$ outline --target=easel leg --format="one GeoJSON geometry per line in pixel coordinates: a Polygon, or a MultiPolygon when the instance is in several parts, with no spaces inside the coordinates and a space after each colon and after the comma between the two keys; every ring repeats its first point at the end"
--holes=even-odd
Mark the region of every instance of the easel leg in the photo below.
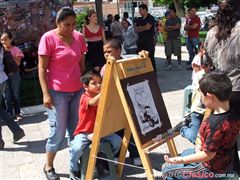
{"type": "MultiPolygon", "coordinates": [[[[119,162],[125,162],[125,159],[129,143],[131,134],[131,131],[129,125],[125,130],[122,142],[121,149],[120,148],[119,162]]],[[[117,169],[117,173],[119,180],[121,177],[121,175],[123,170],[123,166],[122,164],[118,164],[117,169]]]]}
{"type": "Polygon", "coordinates": [[[167,143],[168,147],[171,157],[174,157],[178,155],[174,140],[173,139],[169,139],[168,141],[167,139],[167,143]]]}

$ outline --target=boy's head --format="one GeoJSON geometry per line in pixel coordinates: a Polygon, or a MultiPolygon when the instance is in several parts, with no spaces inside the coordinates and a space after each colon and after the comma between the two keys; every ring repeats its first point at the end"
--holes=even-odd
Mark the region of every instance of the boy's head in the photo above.
{"type": "Polygon", "coordinates": [[[111,40],[107,40],[105,43],[103,48],[104,52],[105,59],[110,58],[117,59],[115,60],[121,59],[121,44],[118,40],[114,39],[109,39],[111,40]]]}
{"type": "Polygon", "coordinates": [[[202,98],[202,100],[206,107],[211,108],[209,109],[214,109],[220,102],[224,102],[229,101],[229,99],[231,95],[232,89],[232,85],[231,81],[227,75],[222,73],[213,72],[213,73],[206,74],[199,82],[199,88],[201,92],[202,98]]]}
{"type": "Polygon", "coordinates": [[[92,70],[94,71],[89,71],[84,74],[81,78],[81,80],[83,84],[83,86],[85,90],[86,91],[91,94],[96,95],[100,93],[101,86],[102,82],[101,76],[100,76],[99,72],[92,70]]]}

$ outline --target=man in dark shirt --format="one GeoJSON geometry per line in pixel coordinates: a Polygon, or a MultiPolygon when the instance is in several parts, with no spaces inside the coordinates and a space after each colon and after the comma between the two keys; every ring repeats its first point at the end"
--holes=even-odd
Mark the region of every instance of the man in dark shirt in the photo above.
{"type": "Polygon", "coordinates": [[[138,51],[145,50],[149,52],[149,56],[151,60],[155,72],[156,74],[156,65],[154,56],[155,50],[155,29],[154,31],[155,20],[153,16],[148,13],[148,8],[146,4],[141,4],[139,7],[139,12],[142,17],[138,18],[135,25],[135,29],[138,34],[139,37],[138,42],[138,51]]]}

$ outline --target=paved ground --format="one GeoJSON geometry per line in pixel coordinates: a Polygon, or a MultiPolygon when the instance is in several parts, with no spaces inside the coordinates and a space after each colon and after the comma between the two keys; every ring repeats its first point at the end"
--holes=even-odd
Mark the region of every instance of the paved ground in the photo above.
{"type": "MultiPolygon", "coordinates": [[[[46,179],[42,171],[45,160],[45,145],[48,134],[48,123],[46,113],[39,113],[37,114],[33,114],[26,117],[20,123],[21,127],[25,130],[26,136],[17,144],[12,144],[12,134],[6,126],[3,126],[3,137],[6,144],[4,151],[0,151],[0,179],[46,179]]],[[[164,52],[162,47],[157,47],[156,52],[158,72],[158,80],[172,125],[174,126],[179,122],[182,110],[183,96],[183,90],[187,85],[191,83],[191,72],[186,70],[185,62],[183,64],[183,70],[178,72],[177,67],[173,67],[173,71],[165,71],[165,67],[164,52]]],[[[55,164],[56,172],[60,174],[61,179],[68,179],[68,149],[66,143],[56,157],[55,164]]],[[[162,145],[149,154],[156,179],[160,179],[160,168],[163,161],[163,154],[169,153],[166,145],[162,145]]],[[[125,167],[123,172],[122,179],[146,179],[146,176],[143,170],[133,168],[125,167]]],[[[179,152],[192,145],[179,135],[175,140],[178,152],[179,152]]],[[[187,49],[183,48],[182,56],[184,61],[188,59],[187,49]]],[[[128,157],[126,162],[131,164],[132,162],[128,157]]],[[[176,59],[173,64],[177,64],[176,59]]]]}

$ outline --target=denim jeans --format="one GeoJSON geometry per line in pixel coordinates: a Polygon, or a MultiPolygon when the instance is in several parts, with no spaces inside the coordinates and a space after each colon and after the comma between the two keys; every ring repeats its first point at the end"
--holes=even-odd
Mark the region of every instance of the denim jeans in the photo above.
{"type": "Polygon", "coordinates": [[[52,98],[53,102],[53,106],[52,109],[47,109],[48,117],[49,117],[50,133],[46,145],[46,151],[49,152],[57,152],[60,148],[61,145],[64,140],[67,129],[68,139],[69,143],[73,138],[73,134],[78,122],[78,115],[80,98],[83,92],[83,89],[82,89],[76,92],[59,92],[52,90],[50,90],[50,94],[52,98]]]}
{"type": "Polygon", "coordinates": [[[202,121],[203,117],[203,115],[195,112],[192,112],[191,115],[191,121],[189,125],[190,126],[183,126],[180,131],[181,136],[187,138],[191,143],[195,144],[196,139],[198,131],[202,121]]]}
{"type": "MultiPolygon", "coordinates": [[[[84,151],[91,143],[91,141],[86,137],[91,133],[82,133],[75,136],[73,141],[71,142],[70,151],[70,170],[75,171],[79,171],[80,169],[78,162],[80,157],[82,156],[84,151]]],[[[104,137],[101,140],[101,142],[106,141],[110,143],[112,147],[113,152],[114,156],[119,150],[121,145],[121,141],[122,141],[121,137],[116,134],[111,134],[111,135],[104,137]]]]}
{"type": "Polygon", "coordinates": [[[13,106],[14,104],[14,109],[15,115],[19,115],[20,113],[20,91],[19,93],[20,85],[20,78],[21,80],[20,73],[18,72],[11,75],[9,75],[7,82],[6,88],[4,94],[5,102],[7,111],[12,115],[13,115],[13,106]]]}
{"type": "Polygon", "coordinates": [[[195,51],[196,46],[199,45],[200,41],[199,38],[189,38],[185,39],[187,40],[187,49],[189,53],[189,62],[193,62],[192,61],[194,57],[196,52],[195,51]]]}
{"type": "Polygon", "coordinates": [[[3,92],[5,91],[5,86],[6,88],[7,81],[4,81],[4,82],[0,84],[0,141],[2,138],[2,132],[1,134],[2,128],[2,121],[4,121],[9,128],[13,134],[14,134],[20,130],[21,130],[21,129],[18,124],[14,121],[14,119],[10,117],[10,116],[7,112],[6,110],[1,107],[2,99],[3,92]]]}
{"type": "MultiPolygon", "coordinates": [[[[195,179],[192,177],[193,173],[203,173],[210,176],[213,174],[201,163],[180,164],[176,164],[164,163],[162,166],[163,179],[172,180],[176,179],[180,180],[185,179],[195,179]]],[[[195,153],[194,149],[186,149],[186,150],[182,152],[181,156],[185,156],[190,155],[195,153]]],[[[199,180],[202,179],[212,179],[210,178],[198,178],[199,180]]]]}

